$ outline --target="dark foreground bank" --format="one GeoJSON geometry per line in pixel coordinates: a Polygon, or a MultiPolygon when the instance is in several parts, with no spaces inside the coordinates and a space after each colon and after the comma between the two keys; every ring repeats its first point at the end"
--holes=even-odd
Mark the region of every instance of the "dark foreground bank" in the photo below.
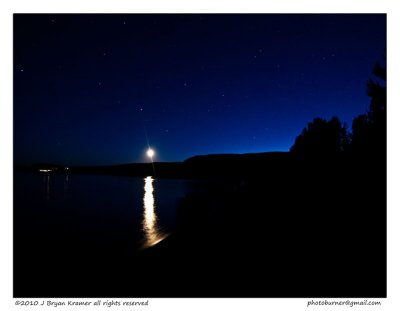
{"type": "MultiPolygon", "coordinates": [[[[177,228],[172,235],[152,248],[138,251],[127,247],[126,237],[111,241],[93,236],[92,240],[82,241],[79,236],[72,236],[62,241],[55,241],[39,228],[29,236],[20,234],[18,210],[14,215],[14,297],[386,297],[386,180],[385,165],[369,165],[369,161],[347,159],[300,161],[288,160],[284,165],[280,164],[274,161],[260,167],[256,161],[248,164],[247,169],[242,165],[232,166],[225,178],[210,178],[205,188],[186,195],[180,202],[177,228]]],[[[215,168],[214,158],[202,168],[215,168]]],[[[200,169],[195,173],[199,176],[206,171],[200,169]]]]}

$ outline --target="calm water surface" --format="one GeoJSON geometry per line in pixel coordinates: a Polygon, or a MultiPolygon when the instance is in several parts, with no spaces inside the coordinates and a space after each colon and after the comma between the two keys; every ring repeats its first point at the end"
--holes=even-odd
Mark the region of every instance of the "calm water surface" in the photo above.
{"type": "Polygon", "coordinates": [[[25,243],[32,243],[64,247],[77,245],[102,248],[113,247],[120,247],[131,249],[147,247],[157,244],[172,232],[176,223],[179,200],[190,190],[192,182],[181,180],[112,176],[84,175],[67,175],[46,173],[36,174],[16,173],[14,179],[14,230],[17,245],[21,246],[25,243]]]}

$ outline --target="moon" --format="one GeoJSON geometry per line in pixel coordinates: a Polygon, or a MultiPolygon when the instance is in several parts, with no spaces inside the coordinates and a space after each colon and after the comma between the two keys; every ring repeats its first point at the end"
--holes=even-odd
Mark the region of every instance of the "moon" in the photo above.
{"type": "Polygon", "coordinates": [[[151,158],[153,157],[155,153],[153,149],[149,148],[147,152],[147,156],[151,158]]]}

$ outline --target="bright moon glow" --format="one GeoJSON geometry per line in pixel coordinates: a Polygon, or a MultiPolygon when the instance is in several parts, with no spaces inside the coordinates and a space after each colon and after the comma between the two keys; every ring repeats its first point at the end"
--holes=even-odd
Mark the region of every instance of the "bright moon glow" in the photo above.
{"type": "Polygon", "coordinates": [[[147,156],[151,158],[153,157],[155,153],[153,149],[149,148],[147,152],[147,156]]]}

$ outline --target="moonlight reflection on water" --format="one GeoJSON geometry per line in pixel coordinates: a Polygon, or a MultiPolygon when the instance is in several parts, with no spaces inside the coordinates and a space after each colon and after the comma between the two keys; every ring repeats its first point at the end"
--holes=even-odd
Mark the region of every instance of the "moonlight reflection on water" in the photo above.
{"type": "Polygon", "coordinates": [[[150,247],[156,244],[165,239],[167,235],[160,230],[157,223],[157,216],[155,212],[154,196],[153,192],[154,192],[153,182],[154,180],[150,175],[143,180],[145,181],[144,188],[144,196],[143,201],[144,205],[143,224],[143,230],[145,234],[145,240],[144,247],[150,247]]]}

